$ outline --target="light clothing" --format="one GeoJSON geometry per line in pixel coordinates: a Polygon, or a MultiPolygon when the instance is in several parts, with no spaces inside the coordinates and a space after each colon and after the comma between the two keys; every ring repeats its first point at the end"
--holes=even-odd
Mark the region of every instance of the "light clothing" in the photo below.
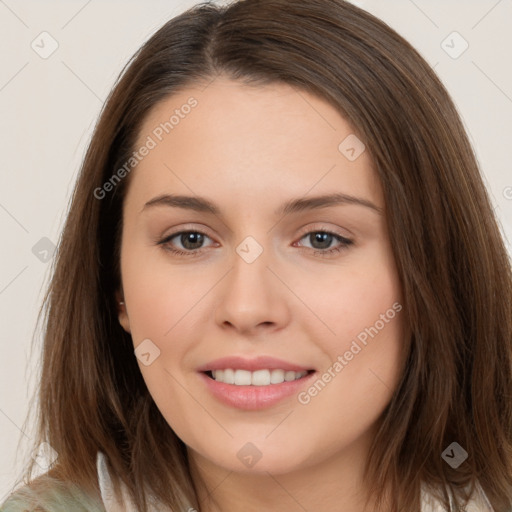
{"type": "MultiPolygon", "coordinates": [[[[116,498],[114,493],[110,474],[107,465],[107,460],[103,453],[98,452],[97,459],[98,480],[100,488],[101,495],[106,512],[138,512],[131,500],[125,485],[121,483],[122,500],[120,503],[116,498]]],[[[159,505],[150,504],[149,509],[150,512],[162,512],[166,511],[173,512],[169,509],[159,505]]]]}
{"type": "MultiPolygon", "coordinates": [[[[482,488],[478,485],[469,502],[462,508],[457,508],[453,500],[453,496],[449,492],[450,504],[450,512],[495,512],[482,488]]],[[[428,491],[426,485],[423,485],[421,491],[421,512],[446,512],[446,511],[441,502],[434,497],[432,493],[428,491]]]]}

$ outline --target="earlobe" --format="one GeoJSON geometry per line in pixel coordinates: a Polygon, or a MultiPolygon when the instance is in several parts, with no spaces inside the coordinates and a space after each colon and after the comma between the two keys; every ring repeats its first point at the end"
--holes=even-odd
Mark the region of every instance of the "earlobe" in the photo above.
{"type": "Polygon", "coordinates": [[[130,333],[130,324],[128,315],[125,302],[123,297],[120,292],[116,292],[116,302],[118,315],[118,319],[120,324],[126,332],[130,333]]]}

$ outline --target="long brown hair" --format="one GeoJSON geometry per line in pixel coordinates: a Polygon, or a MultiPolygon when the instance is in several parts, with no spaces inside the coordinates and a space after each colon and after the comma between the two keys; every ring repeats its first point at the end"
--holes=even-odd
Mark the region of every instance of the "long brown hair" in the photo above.
{"type": "Polygon", "coordinates": [[[46,440],[59,454],[52,476],[76,484],[91,494],[98,493],[95,459],[98,449],[106,454],[116,475],[126,484],[139,509],[145,511],[146,489],[176,511],[186,503],[200,510],[183,442],[175,435],[153,402],[139,371],[130,336],[119,326],[114,292],[120,287],[119,253],[123,199],[130,180],[126,178],[100,200],[97,191],[131,155],[140,127],[151,108],[171,94],[221,75],[253,85],[282,82],[325,98],[349,121],[365,144],[383,186],[389,232],[404,298],[407,362],[400,383],[383,415],[367,461],[366,478],[378,503],[391,485],[391,510],[419,511],[421,481],[443,490],[442,498],[448,503],[447,489],[453,492],[479,482],[497,512],[509,511],[512,504],[512,268],[471,147],[458,114],[446,90],[421,56],[400,36],[377,18],[342,0],[242,0],[225,7],[202,3],[163,25],[132,58],[106,102],[83,163],[56,256],[53,276],[45,301],[45,336],[39,399],[37,444],[46,440]],[[466,462],[453,470],[440,455],[454,441],[469,453],[466,462]]]}

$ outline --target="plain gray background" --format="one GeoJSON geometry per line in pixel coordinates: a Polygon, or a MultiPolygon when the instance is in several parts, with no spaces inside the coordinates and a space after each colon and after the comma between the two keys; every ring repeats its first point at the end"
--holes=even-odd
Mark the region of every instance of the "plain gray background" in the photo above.
{"type": "MultiPolygon", "coordinates": [[[[10,490],[24,462],[30,455],[27,444],[33,434],[30,424],[25,423],[30,398],[36,385],[34,370],[38,361],[38,352],[30,353],[37,313],[49,275],[52,245],[57,243],[78,169],[100,109],[122,67],[145,40],[170,18],[196,3],[192,1],[138,1],[83,0],[40,1],[0,0],[0,44],[2,56],[0,71],[0,111],[1,157],[0,216],[1,238],[0,292],[1,336],[0,351],[0,501],[10,490]]],[[[511,170],[512,84],[511,55],[512,43],[512,0],[353,0],[357,4],[385,21],[412,43],[435,69],[456,102],[472,141],[506,237],[512,241],[512,174],[511,170]]],[[[35,348],[40,349],[41,336],[35,333],[35,348]]]]}

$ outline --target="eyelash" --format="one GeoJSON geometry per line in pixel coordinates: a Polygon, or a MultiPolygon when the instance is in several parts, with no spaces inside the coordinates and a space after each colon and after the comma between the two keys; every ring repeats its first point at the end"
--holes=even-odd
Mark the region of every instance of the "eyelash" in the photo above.
{"type": "MultiPolygon", "coordinates": [[[[323,233],[333,236],[341,245],[331,249],[324,250],[304,248],[323,257],[327,257],[336,253],[339,253],[345,250],[355,242],[333,232],[321,229],[309,231],[303,234],[299,240],[301,240],[307,236],[312,234],[323,233]]],[[[196,234],[200,234],[206,237],[210,238],[207,234],[199,230],[184,230],[172,234],[157,242],[157,245],[162,245],[164,250],[172,253],[178,256],[196,257],[202,254],[204,248],[202,248],[186,251],[173,248],[169,245],[170,240],[180,235],[193,233],[196,234]]]]}

